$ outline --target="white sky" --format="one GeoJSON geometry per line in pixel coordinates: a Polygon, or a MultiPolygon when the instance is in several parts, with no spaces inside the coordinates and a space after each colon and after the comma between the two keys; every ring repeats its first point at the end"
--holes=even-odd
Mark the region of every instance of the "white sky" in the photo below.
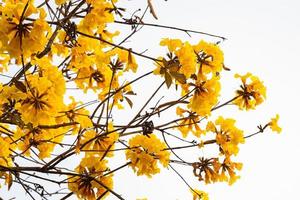
{"type": "MultiPolygon", "coordinates": [[[[298,199],[298,194],[300,174],[300,162],[299,158],[300,150],[300,137],[297,125],[300,111],[298,103],[300,102],[299,85],[300,64],[297,58],[300,56],[300,2],[296,0],[267,0],[263,1],[255,0],[248,1],[234,0],[187,0],[183,1],[177,0],[170,0],[166,2],[162,0],[153,0],[159,20],[155,21],[150,16],[144,21],[203,31],[224,36],[229,39],[220,45],[224,51],[226,65],[231,68],[233,72],[228,72],[222,77],[230,79],[229,85],[223,89],[224,101],[232,96],[233,89],[239,86],[232,82],[234,73],[245,73],[249,71],[261,78],[267,87],[267,101],[255,111],[246,113],[231,107],[226,108],[217,113],[228,117],[234,117],[240,119],[237,123],[239,127],[243,128],[251,133],[256,131],[256,125],[266,122],[278,112],[280,116],[280,124],[284,130],[279,136],[268,131],[264,134],[250,139],[242,146],[237,161],[245,163],[240,178],[233,186],[228,186],[224,183],[220,184],[205,185],[199,182],[193,176],[190,169],[172,165],[180,171],[192,186],[209,192],[210,200],[240,200],[267,199],[278,200],[287,199],[291,200],[298,199]]],[[[182,200],[191,199],[190,191],[183,182],[170,170],[162,170],[162,174],[150,179],[133,176],[132,170],[123,170],[115,174],[115,191],[122,194],[125,198],[130,200],[140,197],[146,197],[150,200],[168,200],[178,199],[182,200]]],[[[125,44],[139,51],[147,49],[150,55],[157,56],[161,51],[156,47],[161,37],[178,37],[196,42],[203,37],[195,34],[191,40],[186,34],[163,29],[146,28],[131,39],[132,43],[125,44]]],[[[146,0],[132,0],[124,2],[137,8],[145,5],[146,0]]],[[[148,71],[152,69],[148,62],[140,65],[141,71],[148,71]]],[[[24,199],[24,190],[14,192],[13,196],[17,195],[18,199],[24,199]]],[[[151,91],[155,89],[151,84],[145,91],[151,91]]],[[[146,87],[140,84],[136,87],[146,87]]],[[[208,152],[200,152],[204,155],[208,152]]],[[[112,195],[109,199],[115,199],[112,195]]]]}

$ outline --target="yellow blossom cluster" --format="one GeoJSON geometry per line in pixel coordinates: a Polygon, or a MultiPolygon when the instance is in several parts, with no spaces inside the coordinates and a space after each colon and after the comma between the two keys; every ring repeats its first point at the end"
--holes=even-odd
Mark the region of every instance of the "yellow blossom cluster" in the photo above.
{"type": "Polygon", "coordinates": [[[75,170],[76,174],[70,176],[68,182],[68,186],[70,190],[76,194],[79,199],[94,200],[98,199],[99,197],[104,198],[109,195],[108,189],[111,190],[113,186],[112,174],[104,175],[108,171],[107,162],[106,160],[101,160],[101,157],[93,156],[87,156],[82,159],[80,163],[75,170]]]}
{"type": "Polygon", "coordinates": [[[244,75],[240,75],[236,74],[235,77],[241,79],[242,83],[239,90],[236,91],[236,93],[239,98],[237,98],[234,102],[235,104],[239,106],[240,109],[247,109],[245,110],[253,109],[258,105],[262,103],[266,97],[266,89],[265,87],[258,77],[255,76],[250,73],[248,73],[244,75]]]}
{"type": "Polygon", "coordinates": [[[183,137],[187,137],[189,132],[192,132],[196,137],[200,137],[201,134],[205,134],[205,131],[201,129],[201,128],[198,123],[200,121],[200,117],[192,112],[188,110],[178,107],[176,109],[176,114],[183,118],[183,120],[181,120],[177,128],[181,132],[183,137]],[[184,113],[185,115],[187,112],[188,116],[184,117],[184,113]]]}
{"type": "Polygon", "coordinates": [[[66,105],[65,109],[60,112],[64,114],[59,115],[57,119],[62,122],[73,123],[74,123],[72,132],[75,134],[77,133],[79,128],[88,128],[93,126],[93,124],[90,118],[89,117],[89,111],[87,110],[83,107],[78,107],[83,103],[81,102],[76,102],[75,98],[71,96],[70,98],[72,102],[67,106],[66,105]]]}
{"type": "MultiPolygon", "coordinates": [[[[206,130],[207,133],[212,133],[216,136],[214,140],[210,140],[207,144],[212,143],[216,143],[218,146],[219,156],[215,158],[205,159],[207,158],[200,158],[198,162],[193,163],[193,171],[195,176],[199,178],[200,181],[204,181],[205,183],[222,182],[228,182],[229,185],[233,184],[239,177],[236,173],[237,170],[241,170],[243,164],[231,161],[231,157],[237,155],[239,151],[239,146],[237,145],[244,143],[245,139],[244,138],[243,131],[235,127],[235,120],[230,118],[226,119],[220,117],[214,122],[210,121],[207,123],[206,130]]],[[[202,146],[205,144],[203,142],[202,146]]]]}
{"type": "Polygon", "coordinates": [[[65,133],[65,129],[63,128],[55,129],[47,129],[33,128],[23,129],[17,128],[17,129],[14,136],[15,142],[19,150],[26,156],[30,156],[31,152],[30,151],[32,147],[36,148],[39,152],[38,156],[42,159],[46,158],[51,157],[51,153],[53,152],[55,146],[61,142],[63,138],[65,133]]]}
{"type": "Polygon", "coordinates": [[[126,158],[131,161],[130,165],[134,171],[136,171],[138,176],[141,175],[146,175],[149,177],[160,172],[158,165],[158,160],[163,167],[167,167],[169,163],[170,152],[164,150],[167,146],[157,138],[153,133],[148,136],[140,135],[135,136],[129,140],[129,148],[131,149],[126,150],[126,158]]]}
{"type": "Polygon", "coordinates": [[[46,21],[46,13],[44,8],[36,8],[34,5],[34,1],[30,0],[29,1],[19,0],[16,1],[12,0],[6,0],[5,5],[1,5],[0,8],[1,15],[0,20],[0,53],[8,52],[9,56],[18,60],[20,59],[21,53],[26,59],[30,56],[35,53],[43,51],[44,48],[47,42],[47,35],[52,32],[49,25],[46,21]],[[27,19],[35,14],[39,14],[39,19],[32,21],[27,19]]]}
{"type": "Polygon", "coordinates": [[[100,133],[98,133],[94,130],[89,130],[84,133],[83,137],[80,142],[82,147],[82,151],[86,151],[86,154],[97,155],[101,156],[112,157],[115,144],[119,138],[119,134],[116,132],[114,132],[114,129],[112,123],[110,123],[108,129],[109,133],[104,135],[100,133]]]}
{"type": "Polygon", "coordinates": [[[229,119],[224,119],[223,117],[219,117],[214,123],[210,121],[207,124],[206,131],[215,133],[215,135],[216,143],[219,145],[221,153],[227,156],[236,155],[239,151],[238,145],[244,143],[244,138],[243,131],[235,127],[235,120],[233,119],[227,118],[229,119]]]}
{"type": "Polygon", "coordinates": [[[195,162],[192,164],[194,176],[198,177],[199,181],[203,181],[207,184],[218,182],[226,182],[230,185],[231,185],[239,178],[241,177],[236,174],[236,170],[241,170],[242,168],[242,163],[232,162],[229,156],[225,156],[224,158],[212,158],[208,159],[204,158],[199,158],[199,162],[195,162]],[[219,161],[222,160],[224,161],[219,161]]]}
{"type": "Polygon", "coordinates": [[[167,59],[163,59],[164,62],[158,65],[158,67],[154,73],[164,75],[167,83],[175,79],[177,84],[181,85],[184,95],[190,92],[194,94],[191,98],[188,107],[194,112],[201,116],[205,116],[210,115],[212,107],[216,105],[221,90],[221,86],[219,78],[219,74],[222,70],[224,64],[223,53],[217,45],[218,44],[209,43],[202,41],[195,45],[191,45],[190,43],[182,41],[178,39],[170,39],[166,38],[161,41],[160,45],[167,46],[169,51],[167,59]]]}

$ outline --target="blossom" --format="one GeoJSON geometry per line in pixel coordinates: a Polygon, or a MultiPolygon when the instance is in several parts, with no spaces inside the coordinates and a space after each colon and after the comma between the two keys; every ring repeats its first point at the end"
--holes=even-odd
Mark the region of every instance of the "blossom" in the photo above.
{"type": "Polygon", "coordinates": [[[200,137],[200,135],[205,133],[200,127],[198,124],[199,120],[200,122],[200,117],[194,113],[189,111],[190,110],[186,110],[179,107],[177,107],[176,110],[177,115],[178,115],[184,118],[180,121],[180,122],[176,128],[181,132],[183,137],[187,137],[188,133],[191,132],[197,137],[200,137]],[[188,115],[187,117],[183,117],[184,115],[184,113],[188,113],[188,115]]]}
{"type": "Polygon", "coordinates": [[[194,190],[190,190],[193,196],[193,200],[209,200],[208,194],[206,192],[196,189],[192,189],[194,190]]]}
{"type": "Polygon", "coordinates": [[[55,124],[55,117],[59,115],[59,113],[64,107],[64,103],[61,95],[57,94],[55,88],[63,86],[63,85],[58,86],[53,82],[46,77],[37,75],[27,75],[28,86],[24,89],[27,91],[24,91],[25,97],[16,104],[16,109],[20,112],[23,122],[30,123],[35,126],[42,124],[55,124]]]}
{"type": "Polygon", "coordinates": [[[176,57],[177,56],[181,66],[180,67],[179,72],[185,75],[185,77],[188,77],[188,79],[191,75],[196,73],[197,59],[194,52],[192,45],[187,42],[185,42],[180,49],[178,49],[175,53],[176,57]]]}
{"type": "Polygon", "coordinates": [[[223,68],[224,58],[223,53],[219,47],[215,44],[211,43],[208,43],[202,40],[198,43],[199,44],[193,46],[195,52],[197,56],[197,61],[200,65],[200,68],[199,73],[207,74],[213,72],[213,73],[220,72],[223,68]]]}
{"type": "MultiPolygon", "coordinates": [[[[0,73],[4,73],[2,72],[7,71],[8,67],[8,63],[10,59],[10,56],[6,54],[2,53],[1,54],[1,50],[0,52],[0,73]]],[[[1,41],[0,43],[0,49],[1,49],[1,41]]]]}
{"type": "Polygon", "coordinates": [[[130,165],[135,172],[137,172],[137,176],[144,175],[149,177],[160,172],[160,170],[157,165],[159,161],[164,167],[168,167],[169,161],[170,153],[163,149],[167,148],[165,144],[158,139],[153,133],[147,136],[143,135],[137,135],[129,140],[129,148],[126,152],[126,158],[131,161],[130,165]]]}
{"type": "Polygon", "coordinates": [[[243,131],[235,127],[235,120],[230,118],[224,119],[223,117],[219,117],[214,123],[210,121],[207,125],[206,130],[212,132],[216,134],[216,143],[219,145],[220,149],[220,153],[226,155],[237,155],[239,149],[238,145],[242,143],[244,143],[245,140],[243,135],[243,131]]]}
{"type": "Polygon", "coordinates": [[[17,148],[26,156],[30,156],[31,155],[30,151],[32,147],[36,148],[39,151],[38,156],[41,159],[51,157],[51,153],[52,153],[56,145],[60,143],[64,137],[66,131],[64,128],[50,129],[32,128],[33,127],[29,128],[25,128],[23,129],[19,128],[15,131],[14,138],[15,139],[17,148]]]}
{"type": "Polygon", "coordinates": [[[112,3],[108,1],[92,0],[86,1],[92,5],[92,8],[88,14],[80,21],[78,26],[78,30],[87,34],[93,35],[94,33],[101,34],[103,33],[105,29],[107,24],[112,22],[114,21],[114,17],[112,13],[110,11],[113,7],[112,3]]]}
{"type": "Polygon", "coordinates": [[[211,183],[212,182],[217,182],[219,177],[218,176],[218,172],[219,168],[217,167],[219,164],[219,162],[217,158],[211,158],[209,159],[201,157],[200,159],[199,157],[199,162],[196,162],[192,163],[193,171],[194,175],[197,177],[199,181],[203,181],[207,184],[211,183]]]}
{"type": "MultiPolygon", "coordinates": [[[[178,68],[177,70],[171,69],[169,70],[175,72],[182,74],[186,77],[189,78],[193,73],[194,75],[196,71],[197,59],[194,52],[193,46],[188,42],[182,42],[182,41],[178,39],[173,39],[165,38],[161,40],[160,45],[163,46],[167,46],[169,51],[168,56],[171,60],[176,61],[178,61],[178,68]],[[171,59],[172,55],[173,56],[175,57],[171,59]]],[[[176,62],[168,62],[168,66],[164,66],[167,68],[171,68],[176,62]]]]}
{"type": "Polygon", "coordinates": [[[70,176],[68,180],[68,187],[71,191],[75,193],[79,199],[95,200],[99,197],[104,198],[109,195],[106,188],[112,189],[113,185],[112,174],[104,176],[103,175],[108,169],[106,160],[101,160],[101,158],[96,156],[87,156],[82,159],[79,165],[75,168],[75,172],[76,172],[81,176],[70,176]]]}
{"type": "Polygon", "coordinates": [[[161,40],[160,45],[163,46],[167,46],[169,51],[169,52],[173,52],[182,47],[183,44],[181,40],[179,39],[173,39],[165,38],[161,40]]]}
{"type": "Polygon", "coordinates": [[[89,117],[89,111],[83,107],[78,107],[80,106],[82,102],[76,102],[75,98],[72,96],[70,96],[71,102],[68,106],[66,106],[64,110],[61,111],[61,113],[65,113],[63,115],[59,115],[57,118],[57,120],[63,123],[64,122],[74,122],[73,131],[72,131],[74,134],[78,132],[79,127],[84,128],[88,128],[93,126],[92,120],[89,117]],[[78,123],[79,125],[75,124],[78,123]]]}
{"type": "Polygon", "coordinates": [[[124,65],[124,71],[131,71],[135,73],[136,72],[138,67],[135,57],[130,50],[128,51],[117,48],[112,51],[112,54],[117,56],[115,63],[111,63],[111,64],[114,69],[123,68],[124,65]]]}
{"type": "Polygon", "coordinates": [[[234,104],[238,105],[240,109],[244,109],[247,110],[251,109],[255,109],[255,107],[263,102],[266,97],[266,89],[262,82],[259,78],[255,76],[250,73],[245,74],[247,75],[241,75],[237,74],[236,73],[235,78],[240,78],[243,84],[239,87],[242,89],[237,90],[236,93],[238,98],[234,101],[234,104]]]}
{"type": "Polygon", "coordinates": [[[189,105],[188,105],[191,110],[195,112],[199,115],[201,116],[205,116],[209,115],[213,106],[215,106],[218,100],[219,95],[221,87],[219,80],[216,76],[214,78],[207,80],[197,80],[195,84],[191,84],[195,89],[194,95],[193,96],[190,101],[189,105]]]}
{"type": "Polygon", "coordinates": [[[226,156],[222,163],[219,164],[218,168],[220,169],[219,180],[219,181],[224,182],[228,182],[229,185],[231,185],[236,182],[236,180],[240,178],[240,176],[236,175],[236,170],[241,170],[243,165],[241,164],[243,163],[232,162],[230,158],[231,157],[226,156]]]}
{"type": "Polygon", "coordinates": [[[101,135],[101,133],[97,133],[97,132],[93,130],[89,130],[84,133],[83,137],[80,141],[80,144],[83,146],[82,151],[86,151],[87,154],[96,154],[102,157],[102,156],[111,157],[113,156],[113,152],[110,150],[114,150],[114,145],[117,140],[118,140],[119,136],[118,132],[113,132],[114,130],[112,123],[109,123],[108,131],[111,133],[105,135],[101,135]]]}
{"type": "Polygon", "coordinates": [[[279,133],[283,130],[282,129],[278,124],[279,116],[277,113],[276,116],[273,118],[271,118],[271,123],[270,121],[269,125],[272,131],[279,133]]]}
{"type": "Polygon", "coordinates": [[[0,27],[1,25],[0,35],[1,51],[7,51],[11,57],[17,58],[18,60],[21,54],[26,58],[30,57],[33,54],[43,51],[44,48],[47,41],[47,34],[51,31],[50,27],[46,21],[46,13],[43,8],[39,8],[39,9],[34,6],[33,1],[17,1],[19,2],[6,1],[2,8],[1,7],[2,14],[0,18],[0,27]],[[39,13],[39,17],[33,22],[28,20],[26,18],[39,13]]]}

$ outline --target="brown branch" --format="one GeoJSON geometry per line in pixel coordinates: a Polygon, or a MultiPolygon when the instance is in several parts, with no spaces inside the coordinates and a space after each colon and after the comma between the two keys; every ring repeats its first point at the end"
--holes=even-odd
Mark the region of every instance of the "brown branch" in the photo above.
{"type": "Polygon", "coordinates": [[[174,30],[180,31],[193,33],[205,35],[222,39],[222,40],[226,40],[226,38],[222,36],[212,34],[200,31],[198,31],[187,29],[181,28],[170,26],[163,25],[157,24],[147,23],[141,22],[137,22],[129,21],[131,22],[126,22],[115,20],[114,22],[119,24],[130,25],[142,25],[154,27],[159,28],[173,29],[174,30]]]}

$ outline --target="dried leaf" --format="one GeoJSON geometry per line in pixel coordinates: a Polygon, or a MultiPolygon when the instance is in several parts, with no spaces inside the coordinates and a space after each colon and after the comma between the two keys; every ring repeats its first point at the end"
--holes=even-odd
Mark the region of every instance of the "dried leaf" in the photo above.
{"type": "Polygon", "coordinates": [[[128,91],[127,93],[126,91],[126,95],[135,95],[137,94],[132,91],[128,91]]]}
{"type": "Polygon", "coordinates": [[[186,83],[186,79],[185,75],[177,72],[170,72],[173,78],[174,77],[179,83],[184,84],[186,83]]]}
{"type": "Polygon", "coordinates": [[[149,8],[150,8],[150,12],[155,19],[159,19],[158,18],[156,14],[153,6],[151,0],[147,0],[149,8]]]}
{"type": "Polygon", "coordinates": [[[164,66],[167,67],[169,63],[168,62],[164,57],[162,60],[164,66]]]}
{"type": "Polygon", "coordinates": [[[160,73],[161,74],[165,74],[166,73],[166,69],[163,67],[161,67],[160,70],[159,74],[160,73]]]}
{"type": "Polygon", "coordinates": [[[128,56],[128,63],[133,63],[132,52],[131,54],[131,49],[129,49],[128,56]]]}
{"type": "Polygon", "coordinates": [[[124,96],[125,99],[131,108],[133,107],[133,103],[128,97],[124,96]]]}
{"type": "Polygon", "coordinates": [[[76,144],[75,149],[75,153],[78,154],[80,153],[80,137],[79,137],[76,144]]]}
{"type": "Polygon", "coordinates": [[[15,79],[14,84],[16,87],[18,89],[24,93],[26,93],[27,89],[26,91],[26,87],[24,83],[20,81],[16,80],[15,79]]]}
{"type": "Polygon", "coordinates": [[[167,72],[165,74],[165,81],[168,88],[170,87],[172,83],[172,79],[171,75],[167,72]]]}
{"type": "Polygon", "coordinates": [[[7,175],[5,181],[8,187],[8,189],[9,191],[11,187],[13,182],[13,178],[11,173],[7,173],[9,174],[7,175]]]}
{"type": "Polygon", "coordinates": [[[168,66],[166,67],[170,70],[169,71],[173,72],[177,72],[178,71],[180,67],[180,63],[178,62],[170,62],[168,66]]]}

